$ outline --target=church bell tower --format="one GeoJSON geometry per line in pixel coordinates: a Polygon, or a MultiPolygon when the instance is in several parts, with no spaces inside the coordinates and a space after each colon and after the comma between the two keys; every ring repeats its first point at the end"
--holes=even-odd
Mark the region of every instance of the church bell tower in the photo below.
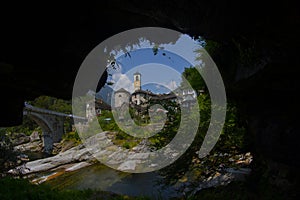
{"type": "Polygon", "coordinates": [[[141,90],[141,74],[139,72],[135,72],[137,73],[134,73],[134,90],[136,91],[141,90]]]}

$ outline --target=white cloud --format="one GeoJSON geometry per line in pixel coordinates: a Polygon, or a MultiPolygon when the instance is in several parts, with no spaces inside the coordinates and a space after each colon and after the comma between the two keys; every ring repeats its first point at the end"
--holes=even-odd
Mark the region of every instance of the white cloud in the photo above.
{"type": "Polygon", "coordinates": [[[129,79],[127,75],[120,73],[115,73],[112,75],[112,79],[114,83],[112,86],[112,87],[114,90],[115,91],[119,90],[119,89],[123,88],[128,91],[132,93],[134,90],[133,82],[129,79]]]}
{"type": "Polygon", "coordinates": [[[177,85],[176,81],[172,80],[164,85],[166,85],[166,87],[167,87],[171,90],[176,90],[174,89],[178,88],[178,83],[177,85]]]}
{"type": "Polygon", "coordinates": [[[201,47],[198,42],[194,40],[189,36],[185,34],[182,34],[178,39],[175,44],[162,44],[161,46],[165,48],[165,50],[167,50],[179,55],[188,61],[193,65],[196,65],[199,61],[194,58],[197,58],[198,56],[196,52],[195,54],[195,50],[199,49],[201,47]]]}

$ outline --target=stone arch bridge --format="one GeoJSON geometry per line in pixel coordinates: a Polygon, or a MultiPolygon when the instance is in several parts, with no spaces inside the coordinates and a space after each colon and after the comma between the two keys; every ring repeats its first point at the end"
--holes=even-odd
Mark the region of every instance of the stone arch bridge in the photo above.
{"type": "Polygon", "coordinates": [[[71,114],[67,114],[53,111],[36,107],[33,106],[27,103],[26,102],[24,107],[23,114],[24,115],[26,115],[32,119],[41,127],[42,131],[42,139],[45,153],[51,154],[53,149],[53,143],[58,142],[62,139],[62,136],[64,132],[64,121],[68,118],[74,119],[75,118],[85,124],[88,120],[84,117],[75,116],[71,114]]]}

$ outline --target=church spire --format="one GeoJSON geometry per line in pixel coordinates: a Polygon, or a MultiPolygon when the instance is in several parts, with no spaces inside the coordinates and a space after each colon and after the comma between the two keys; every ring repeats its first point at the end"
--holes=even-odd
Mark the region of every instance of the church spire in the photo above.
{"type": "Polygon", "coordinates": [[[139,72],[135,72],[137,73],[134,73],[134,90],[136,91],[141,90],[141,74],[139,72]]]}

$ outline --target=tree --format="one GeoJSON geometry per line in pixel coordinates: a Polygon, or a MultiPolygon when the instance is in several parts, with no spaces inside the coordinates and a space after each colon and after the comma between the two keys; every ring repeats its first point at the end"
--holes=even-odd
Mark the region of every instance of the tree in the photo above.
{"type": "Polygon", "coordinates": [[[206,86],[204,81],[199,72],[195,67],[188,67],[190,68],[185,68],[185,69],[182,75],[186,80],[187,81],[182,81],[181,86],[182,89],[186,89],[190,87],[186,84],[189,83],[191,87],[195,90],[198,95],[200,90],[204,90],[206,86]]]}

